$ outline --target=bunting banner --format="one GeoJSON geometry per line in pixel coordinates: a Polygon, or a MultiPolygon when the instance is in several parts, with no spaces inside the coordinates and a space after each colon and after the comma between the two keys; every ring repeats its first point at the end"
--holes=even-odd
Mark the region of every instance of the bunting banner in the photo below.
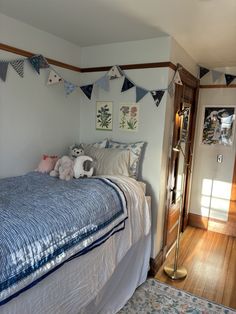
{"type": "Polygon", "coordinates": [[[119,66],[114,66],[108,71],[107,76],[108,76],[110,80],[120,78],[123,76],[123,73],[119,66]]]}
{"type": "Polygon", "coordinates": [[[227,84],[227,86],[231,84],[232,82],[236,77],[235,75],[227,74],[225,74],[226,86],[227,84]]]}
{"type": "Polygon", "coordinates": [[[151,94],[154,100],[157,107],[158,107],[160,103],[165,92],[166,91],[161,90],[157,90],[155,91],[151,91],[151,94]]]}
{"type": "Polygon", "coordinates": [[[0,78],[3,79],[1,80],[5,82],[6,80],[7,73],[8,67],[9,62],[5,61],[0,61],[0,78]]]}
{"type": "Polygon", "coordinates": [[[66,80],[64,80],[64,87],[66,95],[68,95],[72,93],[78,86],[66,80]]]}
{"type": "Polygon", "coordinates": [[[91,99],[91,97],[93,89],[93,84],[88,84],[90,85],[82,86],[80,87],[83,92],[87,97],[89,99],[91,99]]]}
{"type": "Polygon", "coordinates": [[[136,87],[136,103],[140,101],[148,92],[149,91],[141,87],[137,86],[136,87]]]}
{"type": "Polygon", "coordinates": [[[40,69],[43,68],[49,68],[49,65],[46,60],[42,55],[35,55],[29,58],[28,59],[33,68],[35,69],[38,74],[40,74],[40,69]]]}
{"type": "Polygon", "coordinates": [[[10,61],[10,63],[13,68],[18,74],[19,76],[23,78],[24,76],[24,61],[26,60],[22,59],[18,59],[16,60],[10,61]]]}
{"type": "Polygon", "coordinates": [[[180,77],[180,75],[178,69],[175,73],[173,80],[173,84],[174,83],[178,85],[183,85],[182,81],[180,77]]]}
{"type": "Polygon", "coordinates": [[[211,71],[212,77],[213,82],[216,82],[219,78],[220,80],[220,76],[221,77],[223,73],[215,70],[213,70],[211,71]]]}
{"type": "Polygon", "coordinates": [[[133,86],[134,88],[134,84],[126,77],[125,77],[121,91],[122,92],[124,92],[132,88],[133,86]]]}
{"type": "Polygon", "coordinates": [[[210,70],[204,67],[199,66],[199,77],[200,79],[207,74],[210,70]]]}
{"type": "Polygon", "coordinates": [[[105,75],[106,76],[103,76],[94,83],[99,86],[101,88],[106,91],[109,91],[109,77],[105,75]]]}
{"type": "Polygon", "coordinates": [[[168,87],[168,89],[167,89],[170,96],[171,97],[173,97],[175,92],[175,84],[172,83],[174,82],[171,82],[168,87]]]}
{"type": "Polygon", "coordinates": [[[56,74],[58,73],[54,71],[56,70],[51,69],[48,76],[47,85],[51,85],[59,83],[63,81],[62,77],[58,74],[56,74]]]}

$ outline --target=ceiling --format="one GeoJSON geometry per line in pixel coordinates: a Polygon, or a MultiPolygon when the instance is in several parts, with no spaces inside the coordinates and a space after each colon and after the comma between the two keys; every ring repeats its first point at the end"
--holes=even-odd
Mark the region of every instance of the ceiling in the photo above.
{"type": "Polygon", "coordinates": [[[0,0],[0,12],[38,28],[56,35],[81,46],[89,46],[93,45],[153,38],[169,34],[194,58],[197,63],[210,67],[231,66],[236,66],[236,0],[0,0]]]}

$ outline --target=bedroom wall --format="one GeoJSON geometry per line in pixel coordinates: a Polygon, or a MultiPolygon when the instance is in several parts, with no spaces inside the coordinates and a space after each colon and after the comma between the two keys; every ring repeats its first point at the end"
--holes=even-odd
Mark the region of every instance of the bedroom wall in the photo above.
{"type": "MultiPolygon", "coordinates": [[[[226,106],[234,106],[236,111],[236,88],[215,88],[213,89],[200,89],[199,102],[199,108],[197,116],[197,120],[196,139],[194,151],[194,161],[193,172],[192,191],[190,203],[190,212],[195,214],[218,219],[226,222],[228,218],[229,202],[231,192],[234,163],[236,152],[236,139],[234,135],[234,141],[232,146],[214,145],[205,145],[201,144],[203,122],[204,120],[204,106],[211,106],[217,107],[226,106]],[[223,163],[217,163],[217,154],[223,154],[223,163]],[[215,184],[213,191],[211,191],[212,185],[215,184]]],[[[213,84],[210,72],[201,81],[201,85],[208,84],[213,84]]],[[[221,68],[215,69],[224,73],[229,73],[236,74],[236,67],[234,68],[221,68]]],[[[216,84],[225,84],[224,75],[222,79],[217,81],[216,84]]],[[[235,121],[234,123],[234,134],[235,132],[235,121]]]]}
{"type": "MultiPolygon", "coordinates": [[[[40,76],[27,63],[25,66],[25,73],[24,78],[20,78],[10,65],[9,68],[6,82],[5,83],[0,80],[0,177],[19,175],[34,169],[37,165],[41,156],[43,153],[58,154],[63,153],[66,147],[79,139],[79,101],[80,94],[78,90],[68,97],[64,96],[64,90],[63,85],[50,86],[46,86],[47,74],[47,70],[42,70],[40,76]]],[[[48,33],[44,32],[4,15],[0,14],[0,42],[19,48],[37,53],[40,53],[47,57],[53,58],[63,62],[75,65],[79,65],[81,51],[79,47],[48,33]]],[[[63,77],[75,83],[79,83],[79,73],[60,68],[54,67],[63,77]]],[[[2,51],[0,51],[0,59],[10,60],[18,57],[17,55],[2,51]]]]}
{"type": "MultiPolygon", "coordinates": [[[[134,88],[124,93],[120,92],[123,82],[122,78],[110,82],[110,92],[105,92],[101,88],[95,87],[90,101],[83,95],[81,99],[80,124],[80,138],[81,142],[91,142],[100,140],[106,137],[125,142],[132,142],[142,140],[147,142],[142,168],[142,175],[140,179],[147,183],[147,194],[152,195],[152,232],[153,236],[152,251],[152,257],[155,257],[162,248],[164,221],[166,189],[166,178],[168,162],[169,148],[171,143],[173,108],[173,98],[169,97],[168,93],[165,94],[159,107],[156,107],[150,94],[146,95],[140,102],[140,123],[138,132],[132,133],[119,130],[118,117],[120,103],[135,103],[135,90],[134,88]],[[96,100],[113,101],[113,131],[96,131],[95,126],[96,100]]],[[[82,67],[110,66],[115,65],[168,61],[172,59],[176,62],[181,51],[181,48],[185,58],[180,62],[189,69],[191,65],[191,72],[194,67],[194,62],[185,52],[180,46],[174,45],[172,37],[163,37],[154,39],[89,47],[83,47],[81,50],[82,67]]],[[[173,76],[174,71],[167,68],[157,68],[153,69],[146,69],[126,70],[125,73],[138,85],[150,90],[166,88],[173,76]]],[[[106,73],[98,72],[81,74],[81,82],[84,84],[92,83],[106,73]]]]}

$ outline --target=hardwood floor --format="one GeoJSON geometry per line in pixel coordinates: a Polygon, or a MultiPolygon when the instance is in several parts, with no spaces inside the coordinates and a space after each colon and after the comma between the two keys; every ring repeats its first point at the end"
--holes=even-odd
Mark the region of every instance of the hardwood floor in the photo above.
{"type": "MultiPolygon", "coordinates": [[[[192,227],[188,227],[181,238],[180,245],[179,265],[187,267],[188,273],[187,277],[183,280],[177,281],[173,281],[166,276],[163,271],[163,265],[155,277],[155,278],[170,285],[216,302],[236,309],[236,238],[221,234],[192,227]]],[[[168,257],[164,264],[171,264],[173,261],[174,251],[168,257]]]]}

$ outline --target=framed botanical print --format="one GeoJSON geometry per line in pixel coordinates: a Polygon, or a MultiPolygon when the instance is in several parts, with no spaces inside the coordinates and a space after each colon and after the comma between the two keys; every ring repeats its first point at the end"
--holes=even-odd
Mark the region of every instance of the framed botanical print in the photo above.
{"type": "Polygon", "coordinates": [[[128,131],[132,131],[134,132],[138,130],[139,122],[139,105],[135,104],[137,103],[130,104],[122,103],[124,104],[120,104],[119,117],[119,128],[122,130],[128,131]]]}
{"type": "Polygon", "coordinates": [[[99,130],[106,130],[111,131],[112,129],[112,102],[108,101],[97,101],[96,104],[96,129],[99,130]]]}
{"type": "Polygon", "coordinates": [[[204,121],[202,135],[202,143],[209,145],[221,144],[222,145],[231,146],[233,142],[233,133],[235,117],[235,107],[221,107],[205,107],[204,117],[204,121]]]}

